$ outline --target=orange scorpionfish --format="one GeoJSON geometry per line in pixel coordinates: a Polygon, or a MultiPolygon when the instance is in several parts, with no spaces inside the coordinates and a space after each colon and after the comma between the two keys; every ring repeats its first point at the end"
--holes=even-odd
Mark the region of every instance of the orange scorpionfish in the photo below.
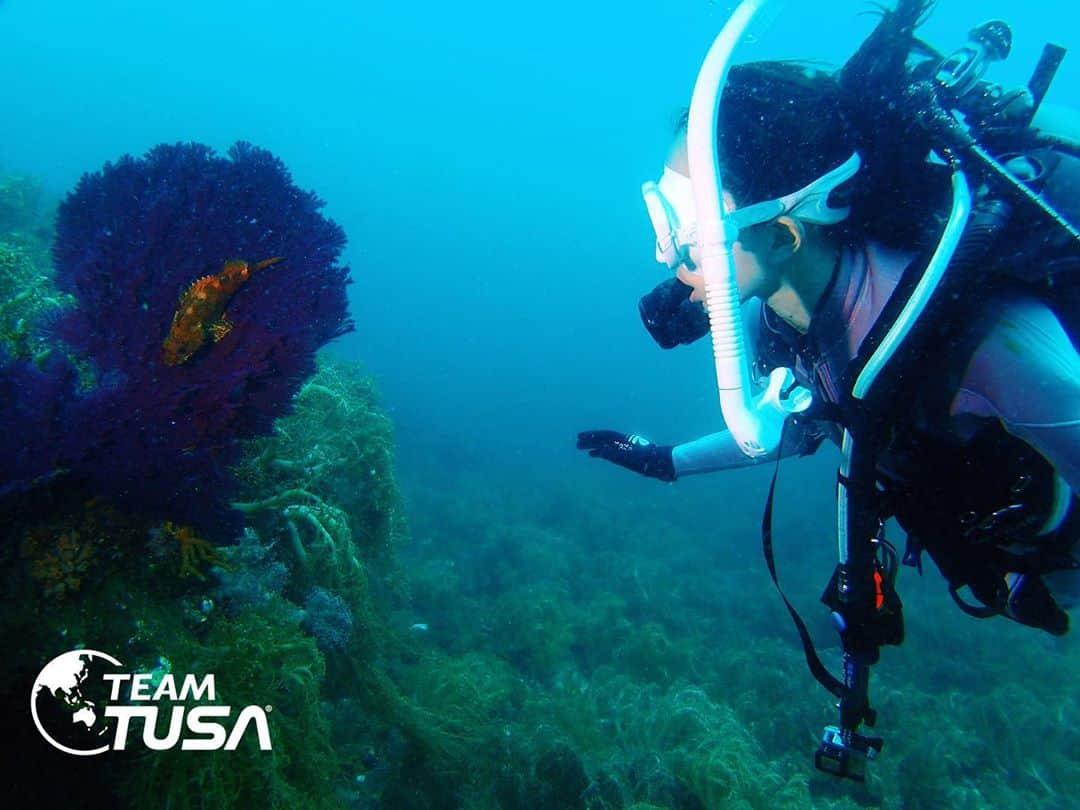
{"type": "Polygon", "coordinates": [[[283,257],[275,257],[258,262],[251,267],[245,260],[229,260],[218,274],[200,278],[191,284],[181,296],[169,333],[163,344],[163,362],[168,366],[177,366],[185,363],[210,340],[218,342],[232,330],[232,324],[226,317],[225,308],[237,289],[255,272],[283,261],[283,257]]]}

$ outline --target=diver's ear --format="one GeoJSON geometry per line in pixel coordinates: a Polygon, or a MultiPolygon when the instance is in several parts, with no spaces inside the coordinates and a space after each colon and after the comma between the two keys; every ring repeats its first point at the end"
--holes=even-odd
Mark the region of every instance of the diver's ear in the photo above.
{"type": "Polygon", "coordinates": [[[774,222],[779,227],[774,229],[773,234],[772,249],[792,254],[796,253],[800,249],[805,237],[805,229],[802,221],[790,216],[781,216],[774,222]]]}

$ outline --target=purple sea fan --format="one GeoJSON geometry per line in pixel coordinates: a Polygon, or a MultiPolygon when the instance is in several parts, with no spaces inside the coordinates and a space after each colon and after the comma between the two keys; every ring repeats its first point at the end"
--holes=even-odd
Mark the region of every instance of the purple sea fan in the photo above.
{"type": "Polygon", "coordinates": [[[294,185],[285,166],[267,151],[238,142],[224,159],[200,144],[160,145],[140,160],[127,156],[84,178],[59,207],[54,250],[58,287],[76,295],[78,306],[58,323],[54,334],[91,363],[98,385],[69,404],[58,454],[93,491],[169,518],[220,531],[230,486],[227,466],[236,459],[237,440],[268,431],[274,419],[287,411],[300,384],[315,371],[314,354],[322,345],[351,329],[345,289],[349,270],[337,263],[346,239],[340,226],[319,214],[324,202],[294,185]],[[243,259],[252,265],[275,256],[284,261],[253,273],[223,304],[231,329],[216,342],[210,337],[192,356],[176,366],[165,364],[162,350],[183,294],[200,277],[218,274],[228,260],[243,259]]]}
{"type": "MultiPolygon", "coordinates": [[[[0,505],[5,499],[46,483],[55,476],[64,474],[67,465],[62,451],[55,446],[55,438],[65,432],[65,407],[77,385],[77,371],[61,356],[53,351],[40,369],[34,361],[10,356],[4,347],[0,345],[0,459],[4,460],[0,473],[0,505]]],[[[0,520],[7,519],[0,513],[0,520]]]]}

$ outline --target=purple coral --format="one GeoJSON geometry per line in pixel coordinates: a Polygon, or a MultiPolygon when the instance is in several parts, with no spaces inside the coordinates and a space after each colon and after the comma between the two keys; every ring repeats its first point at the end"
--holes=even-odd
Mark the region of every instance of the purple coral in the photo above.
{"type": "Polygon", "coordinates": [[[316,639],[317,645],[325,652],[340,650],[346,646],[352,631],[354,620],[348,606],[342,598],[322,587],[316,587],[311,590],[304,604],[304,614],[301,626],[316,639]]]}
{"type": "Polygon", "coordinates": [[[235,615],[249,609],[263,609],[273,597],[281,593],[288,581],[289,573],[285,564],[276,559],[270,549],[262,544],[258,536],[253,530],[247,529],[236,544],[225,550],[230,568],[215,567],[213,571],[219,581],[218,593],[224,601],[231,615],[235,615]]]}
{"type": "MultiPolygon", "coordinates": [[[[319,212],[325,203],[294,185],[283,163],[265,150],[239,142],[223,158],[200,144],[160,145],[141,159],[126,156],[95,173],[85,175],[59,208],[54,249],[58,287],[75,295],[78,306],[59,320],[53,333],[92,365],[98,383],[90,392],[68,395],[61,412],[26,428],[43,433],[50,447],[46,454],[6,473],[12,479],[35,477],[61,466],[92,491],[175,520],[220,530],[228,513],[229,465],[237,459],[238,439],[267,432],[275,418],[289,411],[294,394],[315,369],[315,352],[330,340],[350,330],[346,294],[348,269],[337,263],[346,239],[341,228],[319,212]],[[187,363],[169,368],[162,361],[162,347],[182,293],[199,277],[218,273],[226,261],[239,258],[254,263],[276,255],[285,261],[254,274],[229,300],[226,311],[234,327],[221,341],[205,346],[187,363]]],[[[26,401],[44,386],[15,390],[25,412],[43,404],[26,401]]]]}
{"type": "Polygon", "coordinates": [[[65,435],[65,407],[77,384],[77,373],[64,358],[53,352],[42,367],[29,360],[12,357],[0,346],[0,414],[3,418],[0,433],[0,459],[4,460],[0,472],[0,503],[9,496],[23,493],[34,486],[42,484],[65,472],[68,464],[62,450],[54,446],[55,437],[65,435]]]}

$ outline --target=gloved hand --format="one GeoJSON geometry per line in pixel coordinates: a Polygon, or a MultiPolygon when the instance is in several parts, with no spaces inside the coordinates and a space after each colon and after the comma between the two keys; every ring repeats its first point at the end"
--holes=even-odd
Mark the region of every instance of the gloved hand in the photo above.
{"type": "Polygon", "coordinates": [[[602,458],[646,476],[669,482],[677,480],[672,459],[672,446],[662,446],[654,444],[640,436],[608,430],[595,430],[578,433],[576,448],[588,451],[590,456],[602,458]]]}

